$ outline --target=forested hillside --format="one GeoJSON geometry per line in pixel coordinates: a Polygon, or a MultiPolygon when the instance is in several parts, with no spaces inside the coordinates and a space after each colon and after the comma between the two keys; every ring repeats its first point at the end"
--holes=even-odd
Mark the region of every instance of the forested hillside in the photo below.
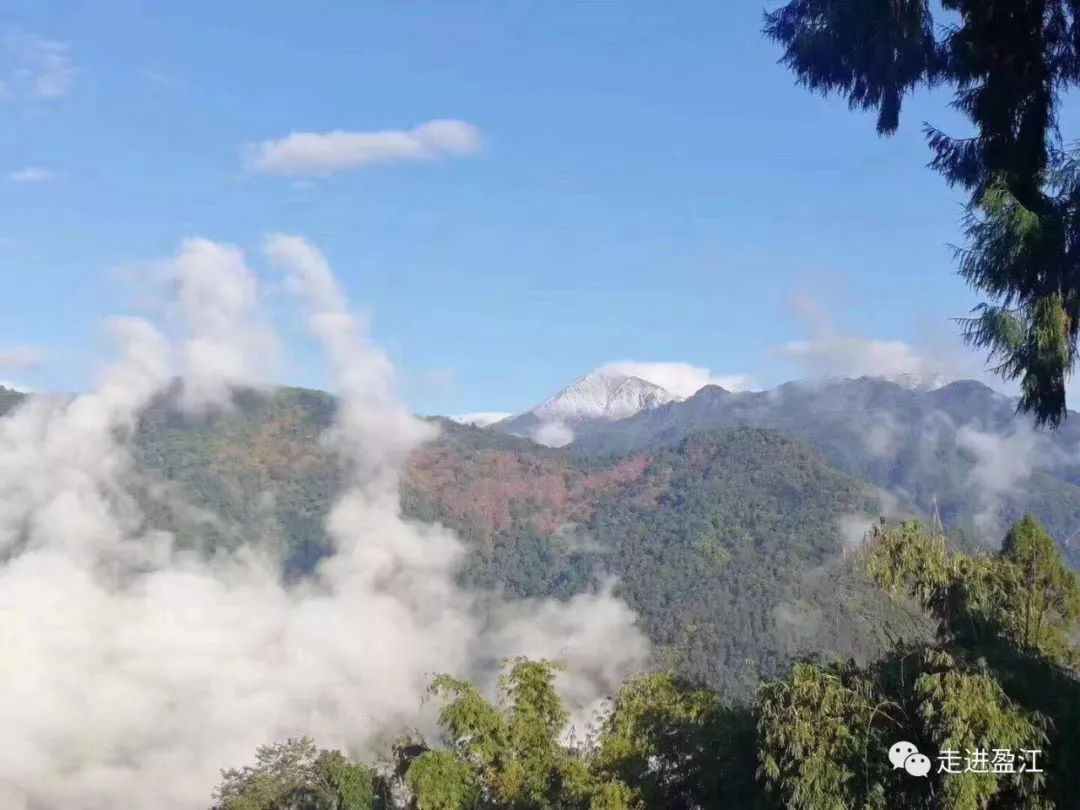
{"type": "MultiPolygon", "coordinates": [[[[810,651],[862,658],[879,650],[888,619],[884,602],[850,574],[844,550],[880,513],[874,488],[838,472],[806,445],[762,429],[740,429],[694,435],[676,446],[614,458],[588,459],[497,433],[440,421],[441,435],[413,456],[403,485],[402,509],[417,520],[441,522],[457,531],[468,550],[460,578],[476,589],[504,589],[514,595],[566,597],[616,581],[616,591],[637,613],[661,664],[735,694],[748,695],[762,677],[776,673],[794,656],[810,651]]],[[[177,529],[182,542],[212,546],[251,542],[279,547],[286,577],[303,576],[328,551],[324,520],[341,482],[341,470],[320,437],[334,415],[334,399],[320,392],[282,388],[269,395],[242,391],[233,410],[203,418],[180,415],[163,399],[144,415],[135,448],[147,516],[156,524],[177,529]]]]}
{"type": "MultiPolygon", "coordinates": [[[[1030,419],[1016,416],[1014,401],[975,381],[958,381],[931,391],[911,390],[888,380],[866,377],[860,379],[789,383],[765,392],[733,393],[711,385],[683,402],[668,404],[621,421],[592,423],[579,427],[572,450],[586,455],[604,455],[678,444],[685,437],[701,431],[747,426],[773,429],[811,445],[844,472],[873,483],[928,514],[936,507],[945,524],[995,543],[1010,523],[1029,511],[1044,521],[1053,535],[1065,541],[1080,529],[1080,418],[1067,419],[1057,431],[1033,431],[1030,419]]],[[[1063,550],[1073,566],[1080,564],[1080,549],[1069,546],[1063,550]]]]}
{"type": "Polygon", "coordinates": [[[498,449],[474,445],[486,440],[482,431],[456,429],[419,456],[410,475],[410,499],[417,514],[442,518],[468,538],[474,554],[465,575],[479,585],[507,587],[518,595],[566,595],[611,575],[619,577],[618,591],[636,611],[662,659],[680,671],[743,694],[764,674],[773,673],[796,653],[812,650],[861,655],[876,649],[879,627],[861,615],[881,607],[849,577],[844,559],[843,518],[866,524],[877,514],[878,502],[870,487],[835,471],[807,447],[768,431],[746,429],[692,436],[677,447],[597,463],[530,447],[498,449]]]}
{"type": "MultiPolygon", "coordinates": [[[[469,551],[461,577],[476,588],[503,588],[515,595],[568,597],[617,577],[617,591],[635,609],[661,660],[683,672],[742,695],[800,651],[819,650],[843,655],[875,651],[881,628],[860,616],[876,609],[845,571],[842,530],[845,519],[868,524],[878,513],[878,500],[867,485],[838,473],[805,445],[764,430],[739,430],[693,436],[678,446],[611,459],[589,460],[492,432],[441,422],[442,434],[413,457],[403,487],[403,510],[419,520],[442,522],[459,532],[469,551]]],[[[201,420],[177,416],[164,402],[145,416],[138,447],[141,465],[170,487],[170,497],[156,502],[160,517],[189,537],[229,544],[244,541],[280,543],[286,572],[295,577],[310,569],[327,550],[323,521],[340,484],[338,467],[318,436],[332,419],[334,400],[318,392],[285,388],[271,396],[243,393],[234,411],[201,420]]]]}

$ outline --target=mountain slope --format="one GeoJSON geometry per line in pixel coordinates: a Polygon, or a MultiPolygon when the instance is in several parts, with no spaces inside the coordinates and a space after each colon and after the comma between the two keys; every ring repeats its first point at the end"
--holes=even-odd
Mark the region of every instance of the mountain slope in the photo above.
{"type": "MultiPolygon", "coordinates": [[[[929,391],[913,390],[876,377],[815,383],[790,383],[765,392],[735,393],[708,386],[683,402],[672,403],[618,422],[590,424],[579,428],[572,449],[583,454],[620,453],[676,444],[699,431],[745,426],[770,428],[812,445],[843,471],[876,484],[929,513],[936,508],[946,523],[989,537],[1028,510],[1036,513],[1062,542],[1080,529],[1080,418],[1075,415],[1056,432],[1033,431],[1025,418],[1017,417],[1013,401],[975,381],[959,381],[929,391]]],[[[1072,565],[1080,566],[1080,555],[1066,547],[1072,565]]]]}
{"type": "MultiPolygon", "coordinates": [[[[736,693],[746,693],[762,675],[774,673],[793,656],[813,650],[836,655],[872,654],[878,643],[875,626],[859,618],[864,612],[886,616],[887,604],[862,594],[843,557],[845,519],[866,524],[879,509],[876,494],[866,484],[838,472],[806,446],[768,431],[738,430],[692,437],[674,447],[604,459],[588,459],[515,437],[440,420],[442,435],[413,455],[402,485],[402,510],[413,519],[442,522],[457,530],[468,550],[460,577],[475,589],[501,588],[521,596],[565,598],[617,578],[616,591],[636,609],[662,663],[736,693]]],[[[279,549],[285,577],[302,577],[329,551],[323,523],[341,481],[341,469],[319,437],[334,417],[334,398],[316,391],[278,389],[271,395],[241,392],[235,410],[202,419],[177,414],[164,397],[142,417],[134,454],[145,486],[144,507],[152,524],[176,531],[181,545],[228,546],[248,542],[279,549]]]]}

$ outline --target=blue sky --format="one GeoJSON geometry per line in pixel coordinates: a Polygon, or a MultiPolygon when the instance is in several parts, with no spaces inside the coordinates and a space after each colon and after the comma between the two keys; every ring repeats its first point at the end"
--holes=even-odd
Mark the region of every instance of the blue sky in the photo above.
{"type": "MultiPolygon", "coordinates": [[[[895,138],[877,139],[870,116],[849,112],[842,100],[809,96],[776,61],[779,51],[761,37],[759,3],[656,2],[154,2],[14,0],[0,19],[0,115],[0,283],[0,376],[35,387],[71,390],[85,385],[101,348],[101,319],[137,308],[139,263],[173,254],[182,238],[197,235],[255,250],[265,233],[284,231],[306,235],[325,251],[355,302],[373,310],[376,334],[401,368],[401,388],[412,406],[425,413],[523,409],[590,368],[613,360],[680,361],[772,385],[814,370],[859,371],[867,356],[958,362],[950,317],[964,315],[976,300],[954,274],[947,242],[957,240],[960,199],[927,169],[922,120],[964,131],[940,98],[914,98],[895,138]],[[478,139],[470,147],[309,176],[262,171],[243,156],[246,144],[280,141],[292,133],[407,131],[435,119],[465,122],[478,139]]],[[[324,380],[315,352],[283,310],[278,314],[290,349],[284,381],[318,386],[324,380]]]]}

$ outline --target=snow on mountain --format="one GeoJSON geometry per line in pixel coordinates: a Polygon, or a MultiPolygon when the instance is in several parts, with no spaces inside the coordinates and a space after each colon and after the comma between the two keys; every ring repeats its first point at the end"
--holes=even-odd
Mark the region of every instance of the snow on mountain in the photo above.
{"type": "Polygon", "coordinates": [[[954,378],[938,372],[929,372],[925,373],[907,372],[881,375],[877,378],[896,384],[913,391],[922,392],[927,392],[939,389],[954,381],[954,378]]]}
{"type": "Polygon", "coordinates": [[[714,374],[709,368],[682,362],[666,362],[622,360],[608,363],[600,367],[597,371],[612,372],[645,380],[659,386],[680,399],[688,398],[704,387],[710,385],[718,386],[730,391],[743,391],[756,389],[756,381],[748,374],[714,374]]]}
{"type": "Polygon", "coordinates": [[[640,378],[601,369],[590,373],[578,379],[530,412],[542,421],[571,424],[585,420],[617,420],[680,399],[663,388],[640,378]]]}
{"type": "Polygon", "coordinates": [[[488,427],[513,415],[507,412],[476,412],[478,413],[461,414],[448,417],[451,421],[464,425],[468,425],[476,427],[488,427]]]}
{"type": "MultiPolygon", "coordinates": [[[[925,393],[942,388],[957,380],[956,378],[939,372],[897,372],[893,373],[853,376],[832,376],[819,379],[818,382],[824,381],[829,384],[837,384],[841,385],[861,380],[871,380],[888,382],[917,393],[925,393]]],[[[804,382],[813,383],[815,379],[811,378],[804,382]]]]}
{"type": "Polygon", "coordinates": [[[912,391],[935,391],[940,388],[944,388],[950,382],[954,382],[955,378],[936,372],[919,374],[915,373],[897,374],[882,374],[880,379],[887,380],[912,391]]]}
{"type": "Polygon", "coordinates": [[[580,378],[535,408],[498,423],[496,429],[510,434],[527,437],[543,445],[554,447],[564,446],[574,440],[576,426],[586,423],[599,421],[608,422],[624,419],[639,413],[681,399],[660,386],[635,376],[617,372],[607,368],[599,368],[580,378]]]}
{"type": "MultiPolygon", "coordinates": [[[[479,413],[450,417],[456,422],[483,427],[498,425],[498,430],[530,438],[548,446],[562,446],[574,440],[574,426],[590,422],[611,422],[628,418],[669,403],[684,401],[687,397],[679,395],[666,388],[630,373],[625,364],[607,364],[581,377],[533,409],[513,416],[503,413],[479,413]]],[[[952,378],[940,373],[904,372],[874,376],[870,378],[891,382],[915,392],[924,393],[940,389],[952,382],[952,378]]],[[[831,383],[850,383],[853,378],[828,378],[831,383]]],[[[669,366],[673,364],[653,364],[659,366],[669,366]]]]}

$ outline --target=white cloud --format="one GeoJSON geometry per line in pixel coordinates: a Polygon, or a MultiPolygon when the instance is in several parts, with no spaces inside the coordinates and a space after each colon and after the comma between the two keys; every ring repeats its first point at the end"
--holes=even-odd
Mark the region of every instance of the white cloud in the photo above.
{"type": "Polygon", "coordinates": [[[245,145],[243,152],[245,166],[249,171],[290,176],[322,176],[380,164],[437,160],[442,158],[466,156],[478,152],[482,146],[479,130],[467,122],[452,120],[433,120],[407,131],[395,130],[356,132],[337,130],[326,132],[294,132],[283,138],[245,145]]]}
{"type": "Polygon", "coordinates": [[[37,184],[49,181],[56,177],[55,171],[46,167],[38,166],[27,166],[7,173],[7,178],[10,182],[22,184],[37,184]]]}
{"type": "Polygon", "coordinates": [[[54,100],[67,94],[71,87],[78,72],[73,62],[70,43],[45,38],[31,33],[9,31],[4,38],[4,53],[6,65],[6,73],[0,83],[1,96],[54,100]]]}
{"type": "Polygon", "coordinates": [[[544,421],[529,431],[529,437],[538,444],[548,447],[557,448],[566,446],[573,442],[575,435],[572,429],[562,421],[544,421]]]}
{"type": "MultiPolygon", "coordinates": [[[[174,358],[186,375],[185,345],[205,340],[228,357],[245,343],[245,331],[222,328],[219,316],[246,311],[253,298],[241,260],[230,248],[196,240],[179,251],[214,259],[199,265],[232,267],[221,301],[210,300],[216,288],[186,277],[175,286],[177,316],[187,321],[181,344],[145,320],[127,319],[113,326],[124,350],[92,392],[61,401],[42,398],[0,420],[0,607],[5,650],[0,659],[0,711],[10,743],[0,742],[0,807],[158,807],[174,810],[206,808],[220,768],[248,762],[258,744],[304,734],[357,754],[383,747],[398,734],[426,724],[422,697],[433,673],[448,672],[490,684],[497,662],[514,654],[562,659],[568,666],[560,685],[577,707],[587,708],[645,662],[648,648],[629,608],[606,588],[568,600],[515,602],[462,590],[457,580],[465,549],[451,530],[402,517],[398,485],[403,462],[435,430],[410,414],[390,389],[392,365],[355,314],[318,249],[300,237],[278,236],[266,248],[303,302],[308,325],[325,351],[340,404],[326,444],[339,456],[345,480],[325,524],[334,550],[305,581],[286,585],[272,551],[257,543],[201,555],[155,525],[134,496],[145,483],[133,459],[133,436],[142,413],[175,379],[174,358]],[[194,312],[184,283],[211,315],[194,312]]],[[[231,368],[213,359],[211,369],[231,368]]]]}
{"type": "Polygon", "coordinates": [[[691,396],[706,385],[716,385],[731,391],[742,391],[751,390],[757,385],[751,376],[743,374],[716,375],[706,368],[680,362],[648,362],[625,360],[607,363],[599,368],[599,372],[610,372],[638,377],[661,387],[677,397],[684,398],[691,396]]]}
{"type": "Polygon", "coordinates": [[[0,346],[0,369],[18,371],[29,371],[37,369],[44,364],[46,357],[45,351],[37,347],[26,345],[17,345],[5,348],[0,346]]]}
{"type": "Polygon", "coordinates": [[[1034,468],[1040,436],[1032,430],[1019,430],[1008,436],[1000,436],[978,430],[969,426],[962,426],[956,435],[958,444],[972,453],[975,462],[971,472],[971,479],[974,486],[983,491],[996,494],[1013,491],[1027,480],[1034,468]]]}
{"type": "Polygon", "coordinates": [[[867,534],[879,521],[883,515],[888,521],[904,518],[904,512],[897,497],[886,490],[875,488],[875,494],[878,501],[877,514],[869,514],[860,512],[843,514],[837,520],[837,527],[844,550],[850,550],[861,546],[867,534]]]}
{"type": "Polygon", "coordinates": [[[815,374],[837,374],[854,377],[866,375],[905,374],[916,374],[927,373],[928,364],[907,343],[897,340],[886,341],[850,335],[837,335],[826,339],[788,342],[781,350],[781,354],[798,359],[815,374]]]}
{"type": "Polygon", "coordinates": [[[809,339],[789,342],[776,351],[779,355],[791,358],[800,364],[809,377],[840,376],[847,377],[909,375],[924,376],[947,375],[943,361],[921,355],[909,343],[899,340],[883,340],[844,333],[835,326],[828,314],[813,298],[800,294],[794,299],[795,309],[812,334],[809,339]]]}
{"type": "Polygon", "coordinates": [[[260,314],[258,285],[254,274],[247,265],[242,250],[203,239],[187,239],[166,266],[167,279],[173,284],[177,307],[187,326],[188,337],[182,349],[182,374],[185,405],[195,411],[229,405],[233,388],[260,383],[277,355],[277,343],[260,314]]]}
{"type": "Polygon", "coordinates": [[[512,414],[508,412],[477,412],[473,413],[450,416],[449,419],[460,424],[481,427],[486,427],[511,416],[512,414]]]}
{"type": "Polygon", "coordinates": [[[957,445],[971,454],[973,465],[968,476],[968,484],[980,507],[975,516],[976,525],[984,534],[983,540],[995,545],[1000,540],[1005,528],[1001,516],[1003,508],[1011,497],[1021,493],[1034,473],[1055,463],[1058,457],[1056,450],[1044,434],[1023,424],[1008,435],[997,435],[981,431],[970,426],[962,426],[956,434],[957,445]]]}
{"type": "Polygon", "coordinates": [[[875,458],[884,458],[894,456],[899,448],[903,433],[901,427],[887,410],[873,414],[873,421],[860,436],[867,451],[875,458]]]}

